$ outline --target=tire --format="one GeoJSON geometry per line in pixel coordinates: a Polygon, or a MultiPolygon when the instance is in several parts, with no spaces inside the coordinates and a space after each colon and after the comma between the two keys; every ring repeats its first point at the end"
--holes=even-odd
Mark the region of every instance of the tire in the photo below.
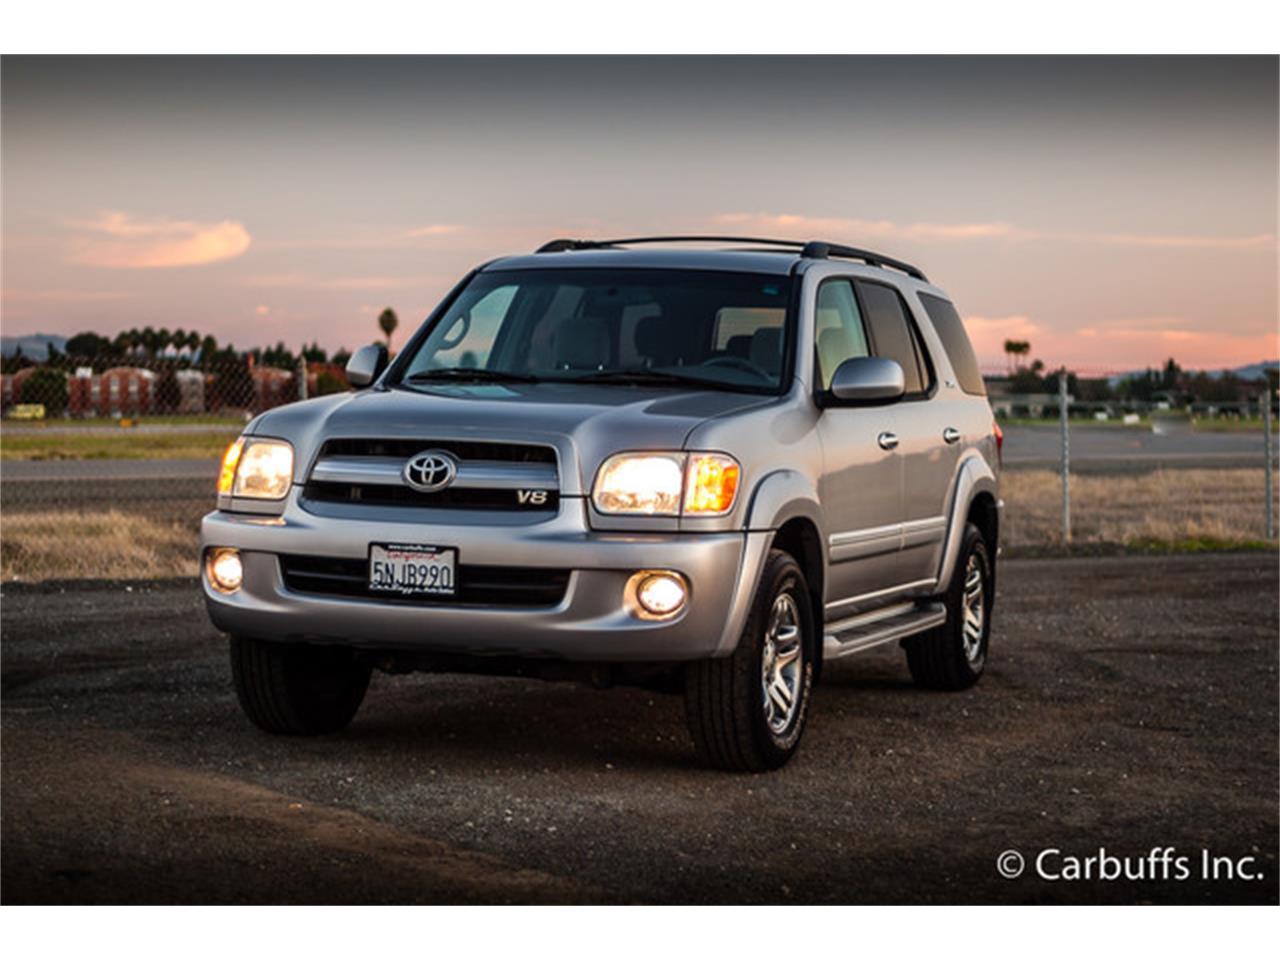
{"type": "Polygon", "coordinates": [[[805,725],[812,686],[816,643],[811,600],[803,573],[789,553],[771,549],[737,649],[731,656],[694,662],[685,668],[685,702],[687,723],[698,754],[704,764],[725,770],[757,772],[779,768],[795,754],[805,725]],[[775,679],[774,695],[766,702],[768,675],[775,679]]]}
{"type": "Polygon", "coordinates": [[[941,598],[946,608],[947,620],[943,624],[904,642],[910,673],[918,686],[929,689],[957,691],[972,687],[982,675],[986,663],[990,636],[994,578],[987,546],[978,528],[967,523],[953,575],[946,592],[941,598]],[[975,590],[979,623],[967,618],[967,612],[973,608],[975,590]]]}
{"type": "Polygon", "coordinates": [[[337,732],[347,726],[361,705],[370,679],[371,667],[357,657],[354,651],[345,647],[273,642],[233,635],[230,639],[230,657],[235,689],[243,712],[255,725],[270,733],[292,735],[317,735],[337,732]]]}

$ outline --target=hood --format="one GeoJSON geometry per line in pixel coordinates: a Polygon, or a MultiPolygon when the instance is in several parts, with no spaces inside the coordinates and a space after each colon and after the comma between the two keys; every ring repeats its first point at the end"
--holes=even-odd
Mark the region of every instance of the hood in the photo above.
{"type": "Polygon", "coordinates": [[[336,395],[284,406],[264,413],[248,428],[250,433],[287,439],[295,446],[295,481],[303,482],[324,439],[344,437],[412,438],[425,440],[499,440],[545,444],[557,447],[561,468],[562,495],[583,495],[588,489],[601,462],[611,454],[627,450],[682,449],[691,431],[706,420],[780,401],[777,397],[721,391],[640,386],[545,383],[541,384],[437,384],[336,395]]]}

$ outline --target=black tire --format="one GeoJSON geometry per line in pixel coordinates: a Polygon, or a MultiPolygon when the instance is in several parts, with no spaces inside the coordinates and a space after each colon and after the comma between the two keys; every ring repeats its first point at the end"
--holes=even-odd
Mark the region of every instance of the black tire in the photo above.
{"type": "Polygon", "coordinates": [[[699,757],[706,765],[730,771],[765,771],[783,766],[796,752],[805,725],[812,686],[816,643],[811,600],[803,573],[789,553],[771,549],[738,647],[731,656],[691,663],[685,669],[685,699],[687,723],[699,757]],[[797,694],[791,699],[795,706],[772,721],[765,700],[764,674],[767,639],[776,602],[787,619],[794,613],[799,632],[799,665],[788,672],[797,694]],[[777,731],[770,724],[785,719],[785,726],[777,731]],[[778,599],[784,595],[790,597],[790,605],[778,599]]]}
{"type": "Polygon", "coordinates": [[[973,686],[981,676],[985,667],[990,637],[994,578],[988,550],[979,528],[967,523],[951,581],[941,598],[947,610],[947,622],[903,643],[913,681],[920,687],[939,690],[962,690],[973,686]],[[980,578],[982,607],[980,638],[975,646],[971,639],[967,650],[965,632],[965,603],[966,581],[972,559],[980,578]]]}
{"type": "Polygon", "coordinates": [[[347,726],[361,705],[370,679],[371,667],[347,647],[271,642],[252,638],[232,636],[230,640],[230,657],[235,688],[242,710],[254,724],[269,733],[295,735],[317,735],[337,732],[347,726]]]}

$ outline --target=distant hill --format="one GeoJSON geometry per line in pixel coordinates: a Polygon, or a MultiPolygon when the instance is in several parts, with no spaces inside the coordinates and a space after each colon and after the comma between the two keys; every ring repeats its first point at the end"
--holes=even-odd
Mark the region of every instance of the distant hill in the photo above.
{"type": "Polygon", "coordinates": [[[60,335],[32,334],[23,336],[9,337],[0,337],[0,354],[6,357],[13,356],[21,346],[22,354],[34,360],[43,360],[47,358],[49,344],[53,344],[60,352],[65,350],[67,338],[60,335]]]}
{"type": "Polygon", "coordinates": [[[1280,360],[1273,360],[1241,367],[1231,371],[1237,376],[1244,379],[1255,379],[1263,377],[1266,370],[1271,369],[1273,370],[1280,366],[1280,360]]]}

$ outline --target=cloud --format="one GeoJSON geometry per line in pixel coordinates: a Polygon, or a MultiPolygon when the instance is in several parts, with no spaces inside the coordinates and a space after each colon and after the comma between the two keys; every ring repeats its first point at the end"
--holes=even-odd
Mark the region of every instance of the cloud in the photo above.
{"type": "Polygon", "coordinates": [[[900,223],[889,220],[811,217],[791,214],[745,213],[728,213],[715,216],[715,222],[736,227],[766,232],[781,231],[809,238],[823,236],[883,239],[948,240],[1013,238],[1020,239],[1030,237],[1031,233],[1006,222],[943,223],[900,223]]]}
{"type": "Polygon", "coordinates": [[[207,264],[240,256],[249,248],[252,237],[240,222],[227,220],[216,222],[181,221],[164,218],[134,218],[123,212],[108,211],[100,214],[98,219],[72,224],[82,235],[73,239],[69,253],[71,262],[89,266],[122,269],[167,268],[207,264]]]}
{"type": "Polygon", "coordinates": [[[429,277],[357,276],[322,276],[299,273],[286,273],[248,277],[242,282],[245,286],[257,288],[290,288],[340,290],[371,290],[428,286],[435,282],[437,278],[429,277]]]}
{"type": "Polygon", "coordinates": [[[86,303],[116,301],[130,298],[130,294],[123,292],[63,290],[58,289],[42,290],[28,290],[6,289],[3,293],[3,299],[10,302],[29,303],[86,303]]]}
{"type": "Polygon", "coordinates": [[[1275,245],[1276,237],[1272,234],[1261,234],[1244,236],[1171,235],[1107,234],[1086,234],[1072,238],[1087,242],[1124,246],[1193,249],[1239,249],[1262,248],[1275,245]]]}
{"type": "Polygon", "coordinates": [[[789,214],[752,213],[728,213],[715,216],[715,222],[741,229],[767,233],[777,231],[807,238],[822,237],[851,237],[853,243],[885,239],[926,241],[981,240],[1000,239],[1062,241],[1074,243],[1169,249],[1215,249],[1230,250],[1263,249],[1276,246],[1276,235],[1269,233],[1235,236],[1164,234],[1057,232],[1037,230],[1002,221],[962,223],[899,222],[883,219],[826,218],[789,214]]]}
{"type": "Polygon", "coordinates": [[[430,224],[415,228],[406,232],[406,236],[412,238],[428,237],[446,235],[456,233],[462,230],[462,226],[455,224],[445,224],[430,224]]]}

